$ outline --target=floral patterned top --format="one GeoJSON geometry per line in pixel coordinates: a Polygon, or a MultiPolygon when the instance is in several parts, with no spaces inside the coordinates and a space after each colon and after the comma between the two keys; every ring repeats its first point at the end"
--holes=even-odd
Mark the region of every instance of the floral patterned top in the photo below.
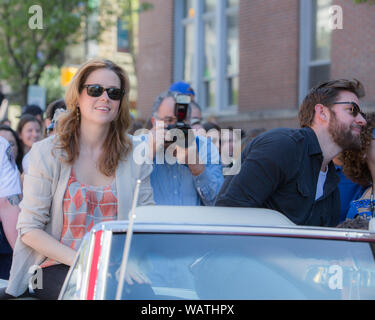
{"type": "MultiPolygon", "coordinates": [[[[117,193],[115,179],[110,185],[104,186],[92,186],[80,183],[76,178],[73,169],[72,170],[65,193],[63,203],[63,214],[64,212],[63,227],[60,242],[74,250],[78,249],[85,234],[90,231],[95,224],[106,221],[117,220],[117,193]]],[[[41,266],[41,268],[54,265],[59,263],[51,259],[47,259],[41,266]]]]}

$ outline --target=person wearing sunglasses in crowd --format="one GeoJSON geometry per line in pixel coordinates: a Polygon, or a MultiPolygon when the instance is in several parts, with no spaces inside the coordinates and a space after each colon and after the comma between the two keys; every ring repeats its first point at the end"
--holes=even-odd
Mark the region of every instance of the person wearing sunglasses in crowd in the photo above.
{"type": "MultiPolygon", "coordinates": [[[[82,238],[96,223],[118,219],[127,219],[131,207],[136,181],[141,180],[138,198],[138,205],[154,205],[152,189],[150,183],[151,165],[137,163],[133,158],[133,151],[140,141],[126,133],[131,124],[128,104],[129,83],[128,76],[122,68],[108,60],[92,60],[80,67],[67,89],[65,100],[67,111],[60,116],[55,134],[33,145],[30,154],[30,167],[24,181],[24,198],[20,205],[21,209],[17,226],[19,234],[14,251],[14,255],[6,297],[20,296],[27,290],[30,277],[29,268],[36,266],[43,276],[43,289],[38,288],[38,283],[34,287],[34,296],[41,299],[56,299],[69,268],[73,263],[82,238]]],[[[142,283],[141,275],[135,274],[133,280],[142,283]]]]}
{"type": "Polygon", "coordinates": [[[299,111],[300,129],[281,128],[270,130],[251,141],[242,153],[242,164],[239,174],[226,178],[216,201],[217,206],[257,207],[272,209],[280,212],[287,216],[291,221],[299,225],[326,226],[334,227],[338,225],[340,212],[340,202],[339,191],[337,186],[339,181],[332,159],[344,150],[360,149],[361,145],[360,136],[361,131],[366,122],[359,108],[359,98],[364,97],[364,88],[358,80],[339,79],[326,82],[312,88],[303,101],[299,111]]]}
{"type": "Polygon", "coordinates": [[[359,199],[352,200],[346,217],[348,219],[354,219],[357,217],[361,217],[369,220],[369,219],[374,216],[375,208],[373,181],[375,181],[375,113],[366,114],[367,125],[361,134],[361,148],[358,150],[352,150],[343,152],[340,159],[343,164],[343,171],[349,179],[365,188],[364,192],[360,195],[359,199]]]}

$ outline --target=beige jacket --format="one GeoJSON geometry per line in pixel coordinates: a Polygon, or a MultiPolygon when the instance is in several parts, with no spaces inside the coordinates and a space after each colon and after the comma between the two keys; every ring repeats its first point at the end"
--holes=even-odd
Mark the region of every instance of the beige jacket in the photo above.
{"type": "MultiPolygon", "coordinates": [[[[29,271],[30,267],[39,265],[47,258],[22,242],[20,237],[32,229],[43,229],[60,241],[63,224],[63,216],[62,205],[71,170],[71,166],[63,163],[58,160],[64,153],[60,150],[55,150],[56,138],[52,136],[34,144],[30,152],[30,164],[28,172],[25,176],[23,188],[24,192],[24,197],[20,205],[21,209],[19,216],[17,227],[19,235],[14,248],[13,259],[8,286],[6,292],[14,296],[18,296],[24,293],[27,288],[31,275],[29,271]],[[55,149],[53,157],[51,151],[55,149]]],[[[148,164],[138,165],[133,161],[133,152],[131,151],[125,160],[121,161],[117,167],[115,177],[118,196],[118,220],[126,220],[131,207],[135,186],[138,178],[142,181],[139,192],[138,205],[150,205],[154,204],[152,188],[150,182],[150,175],[152,171],[152,165],[148,164]]],[[[131,136],[133,143],[133,150],[140,140],[131,136]]]]}

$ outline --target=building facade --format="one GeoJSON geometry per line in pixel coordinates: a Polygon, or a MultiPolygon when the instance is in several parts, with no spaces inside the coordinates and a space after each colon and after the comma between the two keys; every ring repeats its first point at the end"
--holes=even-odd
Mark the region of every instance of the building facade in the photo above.
{"type": "Polygon", "coordinates": [[[375,109],[375,73],[371,71],[375,61],[375,7],[368,4],[356,4],[352,1],[343,0],[146,0],[153,4],[153,9],[140,14],[139,29],[139,52],[137,60],[138,97],[137,104],[139,118],[146,119],[151,115],[151,108],[155,97],[173,82],[183,80],[191,84],[196,93],[196,99],[203,109],[204,118],[215,117],[219,124],[243,129],[284,127],[298,127],[297,117],[299,104],[310,88],[321,81],[336,78],[356,78],[363,82],[367,93],[361,104],[365,110],[375,109]]]}

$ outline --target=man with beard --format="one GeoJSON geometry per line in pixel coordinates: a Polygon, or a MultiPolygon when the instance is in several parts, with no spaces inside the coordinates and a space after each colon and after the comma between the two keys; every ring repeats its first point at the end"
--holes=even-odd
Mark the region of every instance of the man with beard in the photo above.
{"type": "Polygon", "coordinates": [[[366,122],[359,107],[359,98],[364,97],[364,88],[358,80],[339,79],[326,82],[312,89],[305,98],[300,107],[299,118],[301,129],[293,129],[281,128],[268,131],[255,138],[245,149],[242,154],[242,166],[238,175],[227,177],[216,200],[215,206],[248,207],[268,208],[281,212],[297,225],[328,226],[333,227],[339,223],[340,203],[338,185],[339,180],[332,159],[344,150],[360,148],[360,132],[366,122]]]}

